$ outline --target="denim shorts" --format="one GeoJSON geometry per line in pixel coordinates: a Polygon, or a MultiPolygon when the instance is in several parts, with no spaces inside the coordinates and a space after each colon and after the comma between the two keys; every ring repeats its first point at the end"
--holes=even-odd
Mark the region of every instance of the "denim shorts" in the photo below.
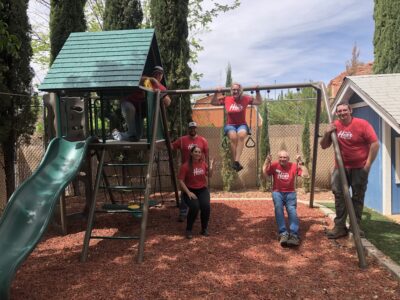
{"type": "Polygon", "coordinates": [[[248,133],[249,133],[249,129],[247,125],[248,124],[243,124],[239,125],[225,125],[224,130],[225,135],[229,133],[227,132],[233,131],[238,132],[244,130],[248,133]]]}

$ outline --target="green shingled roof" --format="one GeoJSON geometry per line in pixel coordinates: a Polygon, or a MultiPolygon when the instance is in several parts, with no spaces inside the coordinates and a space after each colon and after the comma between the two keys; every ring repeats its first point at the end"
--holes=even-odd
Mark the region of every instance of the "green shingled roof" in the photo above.
{"type": "Polygon", "coordinates": [[[124,30],[97,32],[87,32],[71,33],[55,60],[43,82],[39,87],[39,90],[51,92],[56,92],[62,90],[69,91],[100,91],[114,89],[120,89],[133,88],[138,86],[142,74],[149,73],[154,65],[161,65],[161,60],[154,32],[154,29],[140,29],[138,30],[124,30]]]}

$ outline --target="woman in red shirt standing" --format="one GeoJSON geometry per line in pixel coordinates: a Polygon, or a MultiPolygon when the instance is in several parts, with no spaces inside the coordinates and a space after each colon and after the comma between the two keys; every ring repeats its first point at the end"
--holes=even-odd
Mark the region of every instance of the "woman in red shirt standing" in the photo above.
{"type": "Polygon", "coordinates": [[[178,178],[181,189],[183,192],[183,199],[189,208],[187,217],[186,236],[188,239],[192,239],[192,231],[193,225],[197,217],[199,210],[201,211],[200,217],[201,219],[201,234],[204,236],[208,236],[208,225],[210,214],[210,194],[208,188],[208,174],[212,176],[213,160],[210,161],[210,169],[203,159],[202,150],[195,145],[190,150],[190,155],[189,160],[182,165],[179,172],[178,178]]]}

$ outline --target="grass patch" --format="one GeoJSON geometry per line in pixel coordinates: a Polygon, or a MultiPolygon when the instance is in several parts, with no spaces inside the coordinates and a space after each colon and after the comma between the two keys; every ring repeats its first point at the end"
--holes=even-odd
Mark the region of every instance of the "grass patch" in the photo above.
{"type": "MultiPolygon", "coordinates": [[[[362,217],[362,221],[361,225],[362,229],[365,233],[367,239],[386,255],[398,264],[400,265],[400,224],[398,224],[392,220],[369,208],[364,208],[362,217]]],[[[335,209],[333,201],[328,203],[320,203],[323,205],[334,211],[335,209]]]]}

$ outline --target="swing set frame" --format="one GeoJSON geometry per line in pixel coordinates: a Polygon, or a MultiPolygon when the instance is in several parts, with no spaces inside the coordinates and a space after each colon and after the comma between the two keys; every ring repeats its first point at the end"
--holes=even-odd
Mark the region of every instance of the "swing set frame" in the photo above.
{"type": "MultiPolygon", "coordinates": [[[[317,97],[316,100],[316,108],[314,134],[312,157],[311,188],[310,192],[309,207],[313,208],[314,206],[315,183],[317,162],[318,146],[319,130],[321,110],[322,101],[324,101],[330,124],[333,120],[325,84],[322,82],[310,82],[308,83],[297,83],[262,85],[241,88],[244,91],[269,90],[312,88],[316,90],[317,97]]],[[[350,224],[353,229],[353,236],[358,256],[360,268],[366,268],[367,265],[363,246],[361,241],[360,232],[350,194],[348,182],[346,176],[343,162],[337,138],[336,133],[332,132],[331,137],[339,172],[346,205],[350,220],[350,224]]],[[[209,94],[219,92],[225,93],[230,91],[230,88],[220,88],[218,89],[197,89],[175,90],[168,90],[161,92],[161,96],[167,95],[200,94],[209,94]]]]}

